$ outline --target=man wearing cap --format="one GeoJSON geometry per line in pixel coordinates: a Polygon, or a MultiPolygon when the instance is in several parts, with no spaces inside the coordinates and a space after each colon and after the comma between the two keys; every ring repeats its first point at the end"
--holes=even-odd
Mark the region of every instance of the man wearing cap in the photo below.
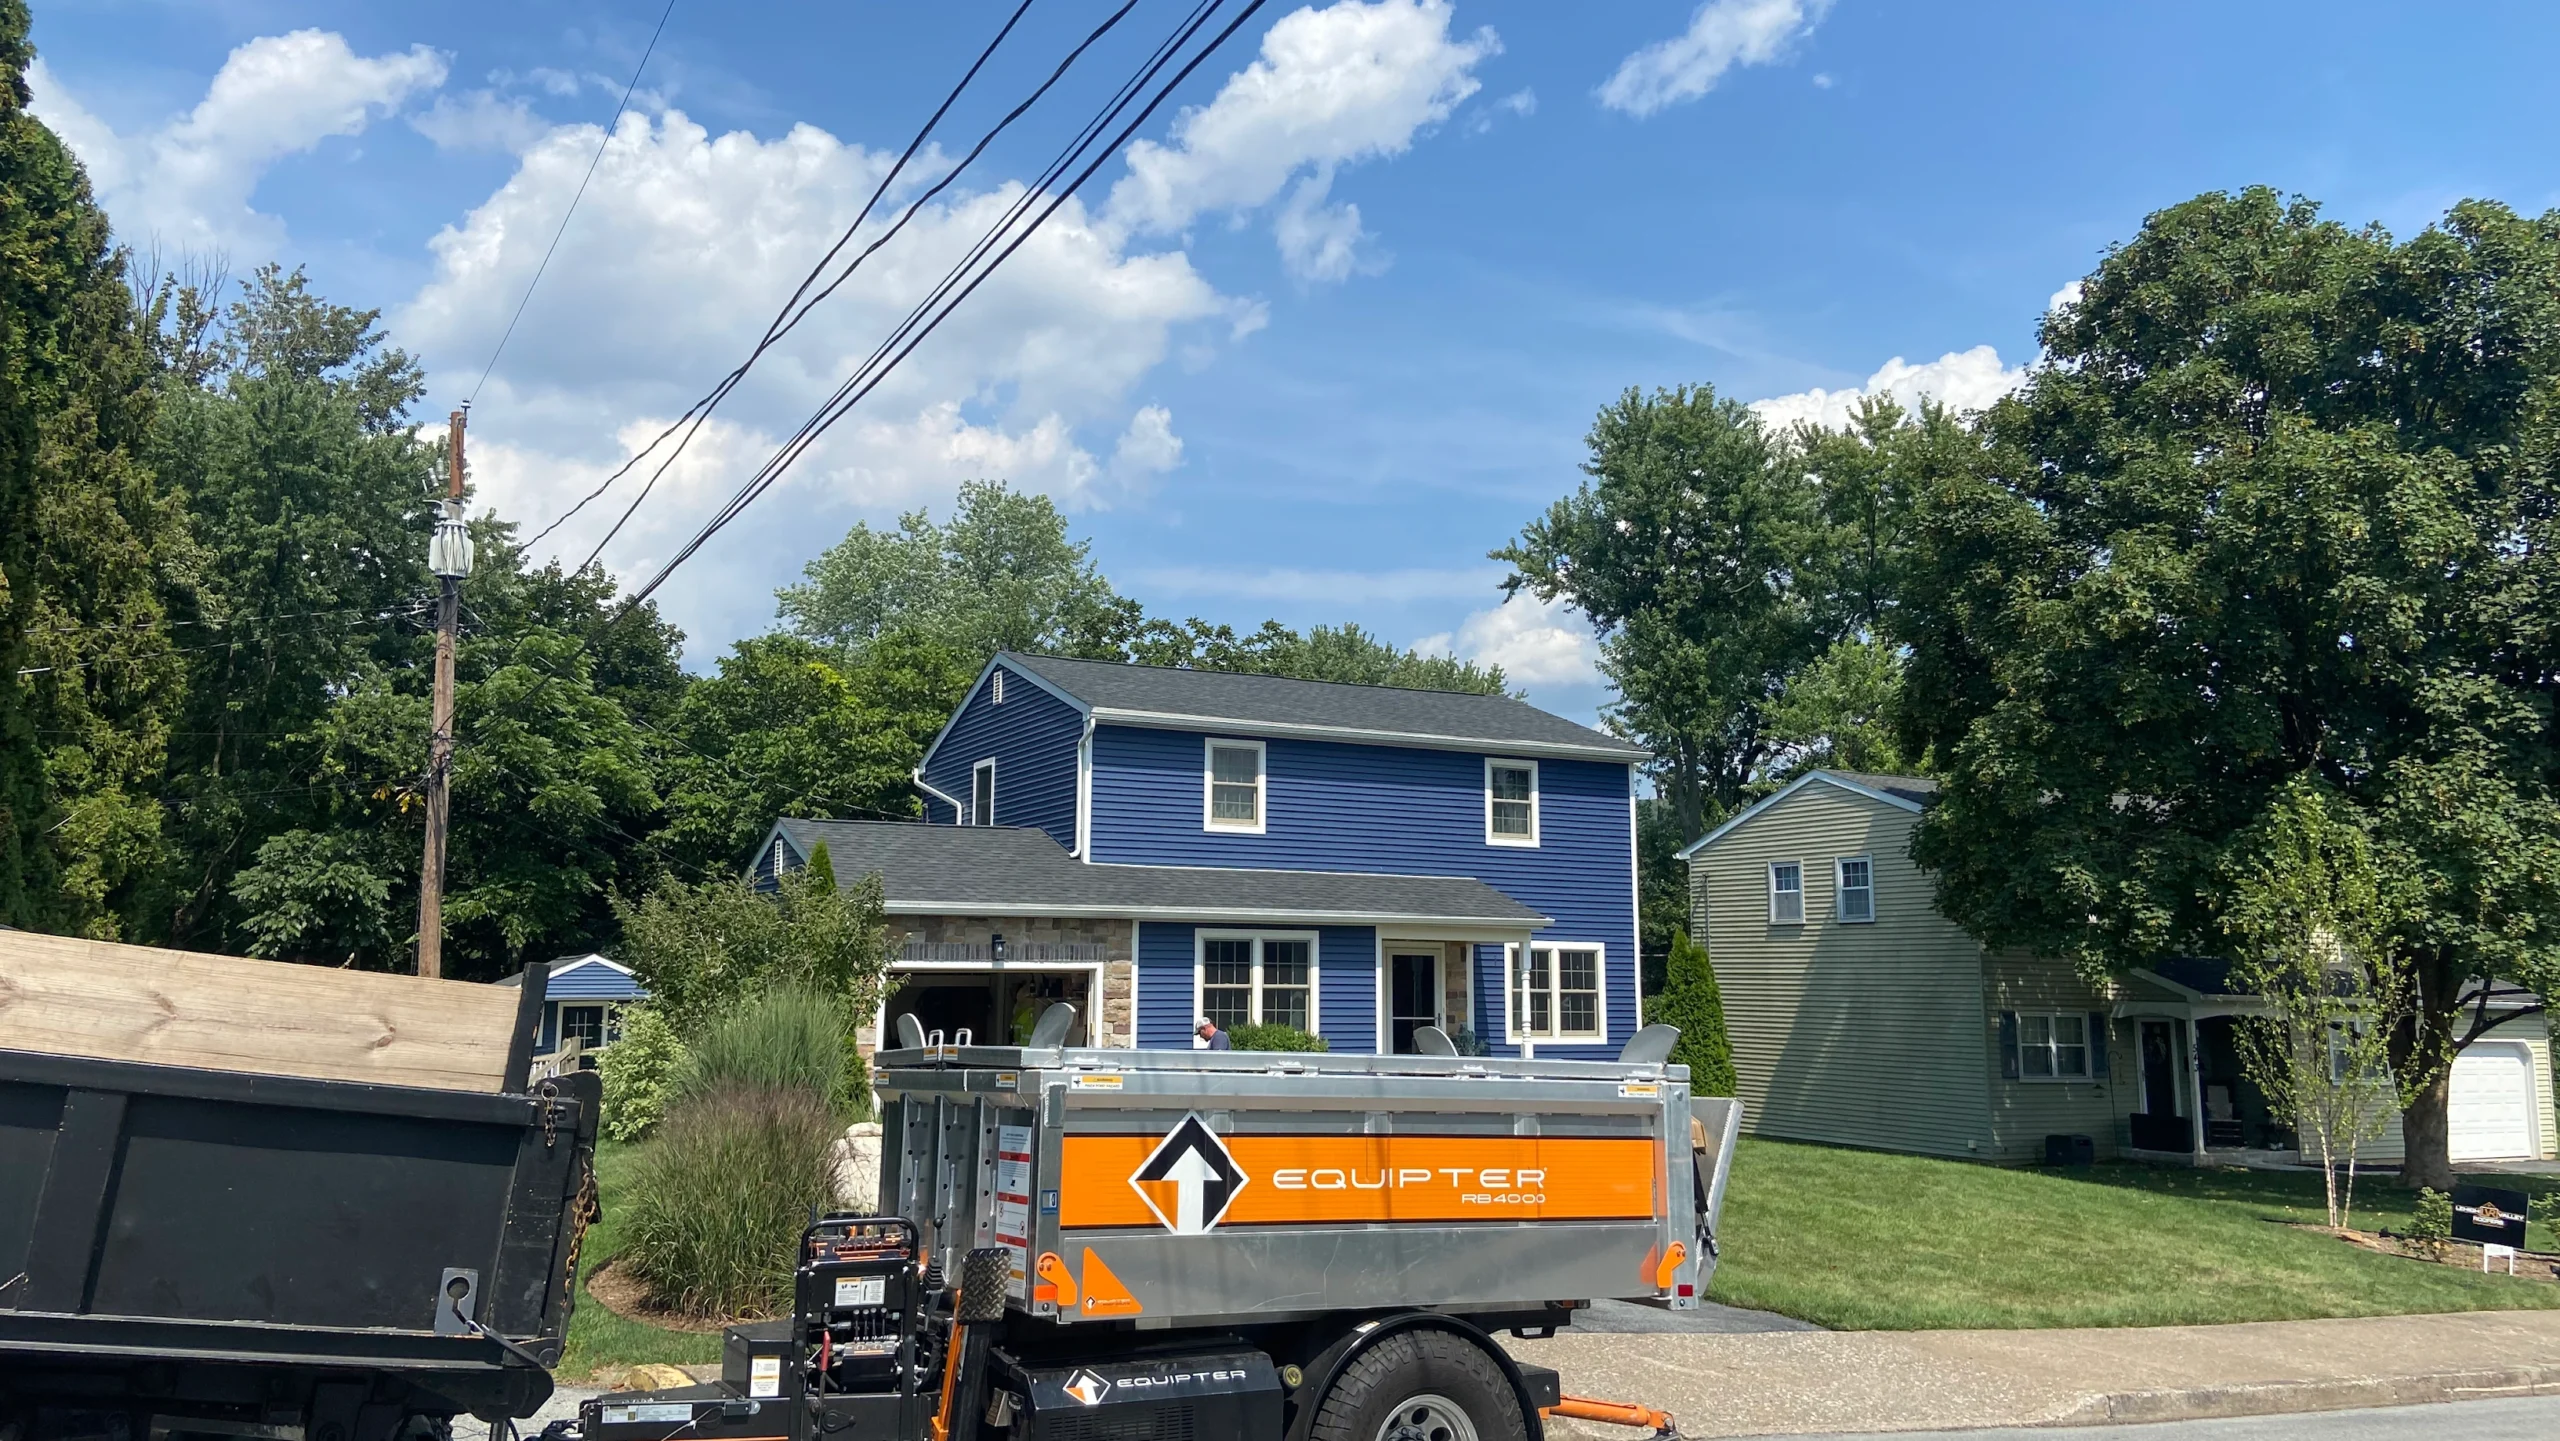
{"type": "Polygon", "coordinates": [[[1230,1051],[1232,1047],[1229,1035],[1215,1025],[1213,1020],[1204,1014],[1196,1018],[1195,1032],[1205,1042],[1205,1049],[1212,1051],[1230,1051]]]}

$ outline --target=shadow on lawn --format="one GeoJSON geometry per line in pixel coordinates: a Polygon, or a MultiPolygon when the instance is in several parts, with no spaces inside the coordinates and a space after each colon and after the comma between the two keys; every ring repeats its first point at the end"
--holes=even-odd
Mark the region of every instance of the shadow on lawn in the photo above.
{"type": "MultiPolygon", "coordinates": [[[[2109,1161],[2094,1166],[2038,1169],[2058,1179],[2184,1198],[2264,1207],[2290,1221],[2320,1222],[2325,1219],[2323,1185],[2317,1171],[2278,1171],[2237,1168],[2193,1168],[2109,1161]]],[[[2412,1215],[2415,1193],[2401,1188],[2397,1171],[2359,1171],[2354,1182],[2353,1207],[2361,1225],[2403,1222],[2412,1215]]],[[[2527,1192],[2535,1197],[2560,1192],[2560,1175],[2481,1173],[2463,1177],[2468,1182],[2527,1192]]],[[[2536,1224],[2537,1240],[2547,1247],[2558,1241],[2541,1222],[2536,1224]]]]}

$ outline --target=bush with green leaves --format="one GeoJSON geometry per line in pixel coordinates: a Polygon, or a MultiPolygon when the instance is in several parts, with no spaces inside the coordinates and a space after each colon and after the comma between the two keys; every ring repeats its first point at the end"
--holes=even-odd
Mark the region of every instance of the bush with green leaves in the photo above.
{"type": "Polygon", "coordinates": [[[799,1238],[812,1211],[833,1209],[833,1150],[840,1126],[824,1098],[805,1089],[733,1086],[690,1097],[668,1115],[634,1169],[628,1201],[628,1241],[620,1256],[658,1304],[689,1315],[726,1318],[771,1316],[788,1310],[799,1238]]]}
{"type": "Polygon", "coordinates": [[[1720,991],[1706,949],[1691,939],[1684,930],[1675,934],[1668,958],[1665,990],[1644,1008],[1647,1021],[1677,1026],[1681,1034],[1670,1060],[1689,1067],[1692,1094],[1719,1097],[1735,1095],[1737,1085],[1720,991]]]}
{"type": "Polygon", "coordinates": [[[1329,1042],[1325,1039],[1295,1027],[1283,1024],[1249,1024],[1233,1027],[1227,1031],[1232,1049],[1239,1051],[1278,1052],[1324,1052],[1329,1050],[1329,1042]]]}
{"type": "Polygon", "coordinates": [[[690,1043],[715,1020],[764,990],[792,988],[834,997],[842,1015],[868,1015],[876,1003],[891,950],[878,876],[839,889],[822,845],[806,867],[788,872],[769,890],[738,878],[718,878],[696,885],[669,880],[635,904],[616,904],[625,937],[618,956],[631,966],[655,1005],[690,1043]]]}
{"type": "Polygon", "coordinates": [[[624,1142],[639,1140],[660,1122],[675,1095],[677,1083],[689,1060],[689,1052],[665,1018],[652,1007],[627,1008],[622,1015],[620,1037],[602,1052],[598,1063],[602,1095],[601,1131],[607,1139],[624,1142]]]}
{"type": "Polygon", "coordinates": [[[2407,1238],[2429,1254],[2441,1256],[2451,1239],[2453,1212],[2450,1194],[2431,1188],[2421,1188],[2415,1200],[2407,1238]]]}
{"type": "Polygon", "coordinates": [[[726,1089],[804,1090],[834,1109],[847,1104],[848,1023],[836,999],[808,989],[787,985],[750,994],[700,1027],[689,1042],[687,1062],[675,1081],[676,1100],[683,1101],[726,1089]]]}

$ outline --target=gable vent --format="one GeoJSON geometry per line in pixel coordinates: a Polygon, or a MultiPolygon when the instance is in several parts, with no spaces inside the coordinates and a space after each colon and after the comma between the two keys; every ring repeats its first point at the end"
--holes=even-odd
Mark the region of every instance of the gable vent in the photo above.
{"type": "Polygon", "coordinates": [[[991,703],[1002,704],[1005,698],[1005,688],[1006,672],[1000,668],[993,672],[991,686],[991,703]]]}

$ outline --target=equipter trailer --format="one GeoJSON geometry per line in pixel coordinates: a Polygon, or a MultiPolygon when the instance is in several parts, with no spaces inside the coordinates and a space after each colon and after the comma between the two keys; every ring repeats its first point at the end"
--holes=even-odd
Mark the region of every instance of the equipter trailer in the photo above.
{"type": "Polygon", "coordinates": [[[730,1329],[719,1383],[595,1399],[581,1409],[578,1441],[1541,1441],[1543,1414],[1574,1407],[1551,1370],[1514,1363],[1491,1335],[1549,1335],[1597,1297],[1694,1308],[1716,1264],[1715,1221],[1739,1116],[1732,1100],[1691,1100],[1686,1067],[1664,1064],[1676,1032],[1648,1027],[1616,1062],[1067,1049],[1039,1042],[1066,1034],[1067,1008],[1053,1007],[1027,1047],[910,1043],[876,1057],[883,1126],[881,1215],[825,1217],[804,1236],[790,1317],[730,1329]]]}

